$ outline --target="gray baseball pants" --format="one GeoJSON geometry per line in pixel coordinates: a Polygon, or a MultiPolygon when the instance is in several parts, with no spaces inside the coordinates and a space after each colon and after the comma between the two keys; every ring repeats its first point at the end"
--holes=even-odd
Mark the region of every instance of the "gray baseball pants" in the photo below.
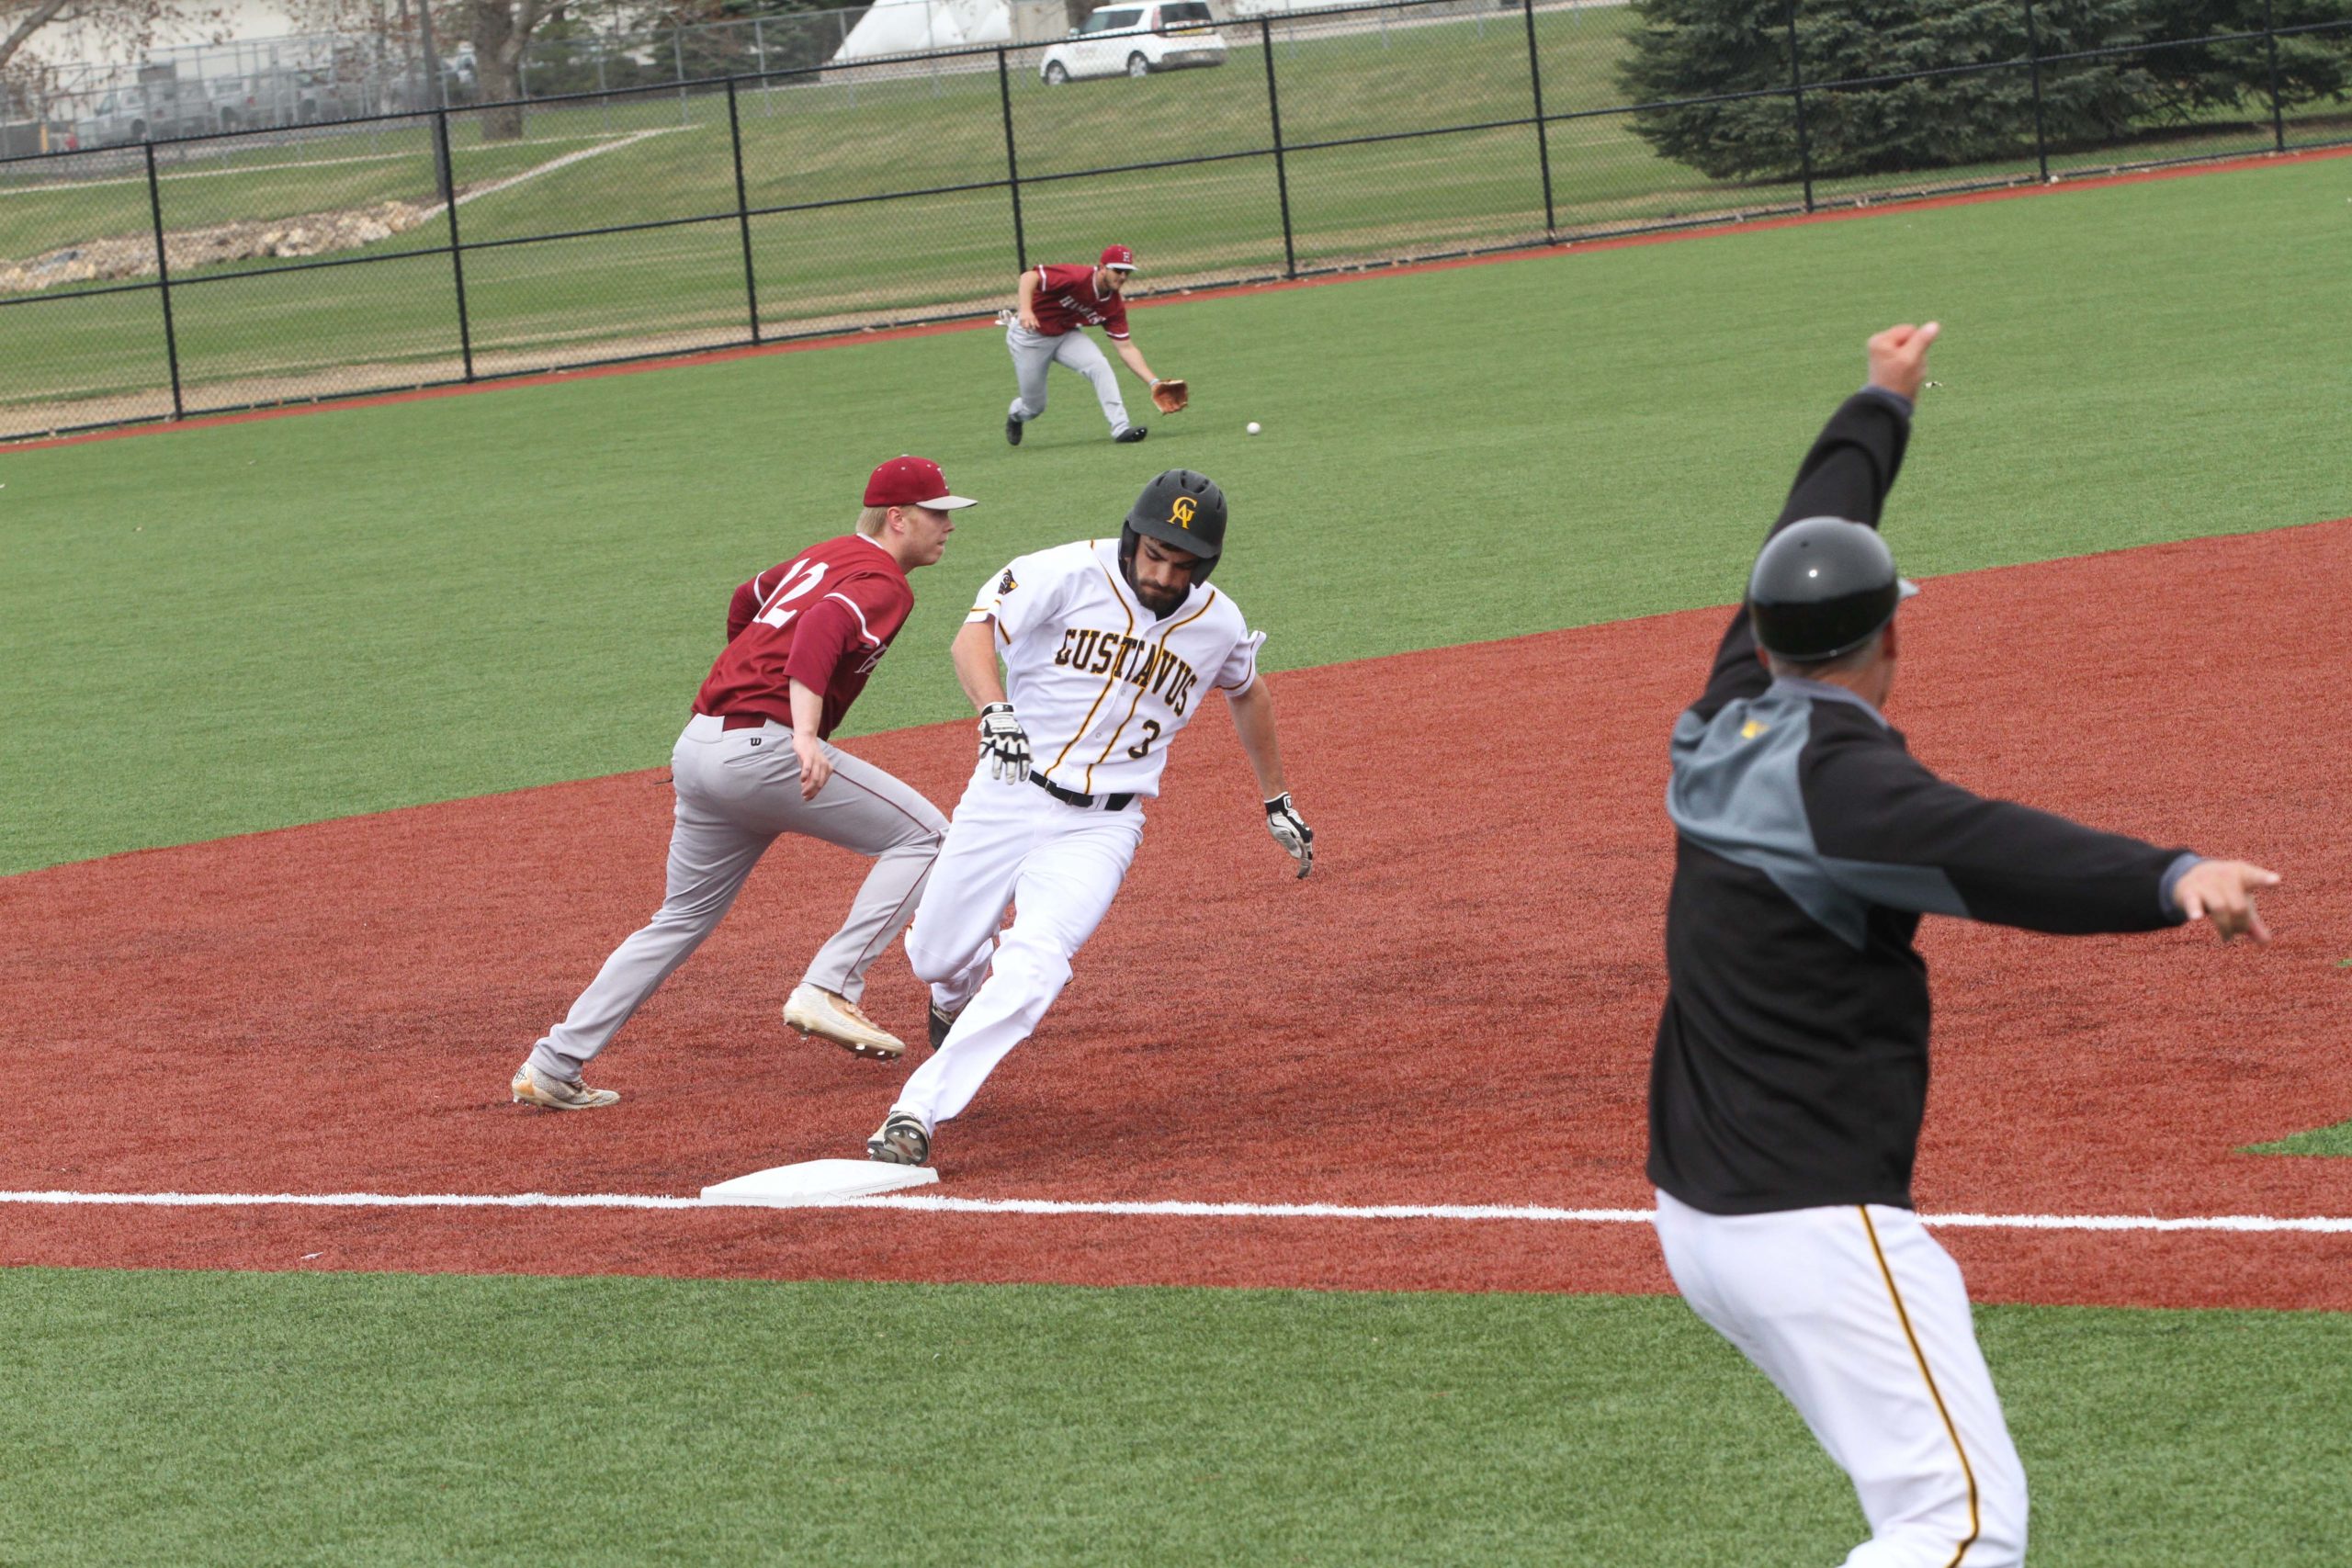
{"type": "Polygon", "coordinates": [[[1023,423],[1040,416],[1047,405],[1047,367],[1057,360],[1088,378],[1093,389],[1114,437],[1130,427],[1115,373],[1103,351],[1081,330],[1075,328],[1055,337],[1030,332],[1016,321],[1007,328],[1007,344],[1016,369],[1018,394],[1009,408],[1010,418],[1023,423]]]}
{"type": "Polygon", "coordinates": [[[778,723],[726,730],[718,717],[695,715],[673,750],[672,767],[676,800],[664,902],[649,923],[619,945],[561,1022],[536,1043],[529,1061],[547,1074],[575,1080],[641,1005],[718,926],[767,846],[781,833],[801,833],[876,859],[842,927],[821,949],[806,973],[805,981],[854,1001],[862,996],[867,968],[912,919],[948,821],[922,795],[880,769],[825,744],[833,774],[814,798],[804,803],[791,729],[778,723]]]}

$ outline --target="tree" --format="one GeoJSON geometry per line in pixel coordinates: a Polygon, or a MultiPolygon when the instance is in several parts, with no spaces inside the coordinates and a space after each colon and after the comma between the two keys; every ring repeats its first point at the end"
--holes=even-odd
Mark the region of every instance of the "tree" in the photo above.
{"type": "Polygon", "coordinates": [[[94,31],[129,53],[144,50],[160,26],[187,27],[219,21],[223,13],[217,7],[206,7],[175,0],[0,0],[0,72],[6,72],[18,54],[41,29],[56,25],[80,26],[94,31]]]}
{"type": "MultiPolygon", "coordinates": [[[[2036,129],[2030,74],[2023,64],[1895,82],[1876,79],[1953,67],[2024,61],[2030,48],[2018,0],[1801,0],[1794,31],[1804,80],[1806,146],[1816,175],[1927,169],[2017,155],[2032,148],[2036,129]]],[[[1793,178],[1802,166],[1791,85],[1789,0],[1633,0],[1640,22],[1620,79],[1639,102],[1670,105],[1636,114],[1634,129],[1660,152],[1718,178],[1793,178]],[[1771,95],[1696,104],[1672,101],[1757,93],[1771,95]]],[[[2141,63],[2130,55],[2044,68],[2041,119],[2055,144],[2110,140],[2126,132],[2154,84],[2141,63]]],[[[2036,9],[2037,43],[2044,56],[2140,42],[2143,0],[2055,0],[2036,9]]]]}
{"type": "MultiPolygon", "coordinates": [[[[2352,20],[2352,0],[2143,0],[2150,41],[2172,46],[2150,51],[2145,62],[2157,81],[2161,107],[2182,115],[2203,109],[2240,107],[2267,112],[2270,89],[2270,52],[2266,39],[2215,44],[2190,41],[2213,36],[2263,32],[2267,22],[2280,28],[2352,20]]],[[[2333,32],[2293,35],[2278,39],[2278,90],[2282,108],[2344,96],[2352,85],[2352,28],[2333,32]]]]}
{"type": "Polygon", "coordinates": [[[482,102],[503,106],[483,112],[480,129],[484,141],[519,140],[524,130],[521,65],[534,32],[542,23],[563,16],[563,0],[465,0],[464,9],[469,27],[477,78],[482,102]]]}

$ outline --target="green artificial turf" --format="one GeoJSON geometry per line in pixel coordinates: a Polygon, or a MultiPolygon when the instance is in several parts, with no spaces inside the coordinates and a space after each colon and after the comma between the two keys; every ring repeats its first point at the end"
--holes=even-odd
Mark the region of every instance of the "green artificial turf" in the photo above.
{"type": "MultiPolygon", "coordinates": [[[[1807,194],[1796,181],[1721,182],[1655,153],[1623,113],[1617,73],[1633,12],[1551,8],[1533,18],[1545,111],[1558,117],[1538,145],[1531,78],[1525,18],[1506,13],[1282,21],[1272,35],[1286,159],[1278,177],[1265,71],[1255,28],[1236,23],[1226,66],[1047,87],[1037,80],[1035,50],[1013,51],[1007,76],[1028,256],[1090,255],[1114,231],[1162,278],[1220,279],[1536,242],[1551,232],[1577,236],[1635,226],[1802,209],[1807,194]],[[1350,139],[1482,125],[1505,128],[1340,147],[1350,139]],[[1169,169],[1131,166],[1205,155],[1223,161],[1169,169]]],[[[900,77],[867,70],[741,88],[737,105],[745,201],[753,211],[854,199],[859,205],[775,212],[741,225],[728,97],[657,88],[528,110],[524,144],[485,142],[478,112],[450,116],[451,174],[467,196],[458,230],[472,247],[624,225],[704,220],[658,230],[471,251],[464,261],[468,327],[476,368],[499,372],[746,340],[746,242],[765,334],[983,310],[1005,291],[1015,256],[1013,204],[1003,189],[956,189],[1004,176],[1007,103],[989,56],[900,77]],[[865,197],[926,189],[939,193],[868,205],[865,197]]],[[[175,268],[174,322],[184,401],[196,411],[458,378],[462,373],[456,280],[441,218],[339,255],[409,256],[388,264],[253,278],[272,258],[175,268]]],[[[430,207],[439,187],[428,124],[321,128],[295,142],[199,141],[163,149],[162,222],[166,231],[349,209],[392,197],[430,207]]],[[[0,434],[165,414],[171,408],[159,299],[144,292],[69,301],[63,284],[0,314],[0,434]]],[[[103,236],[145,236],[151,224],[146,188],[112,152],[0,169],[0,258],[27,259],[103,236]]],[[[2150,127],[2115,145],[2054,152],[2055,170],[2269,151],[2270,123],[2225,108],[2208,120],[2150,127]]],[[[2030,126],[2018,123],[2018,152],[1983,164],[1816,181],[1820,202],[1873,199],[1953,184],[2031,179],[2030,126]]],[[[2293,145],[2344,139],[2343,105],[2324,104],[2291,128],[2293,145]]],[[[1932,113],[1939,87],[1928,82],[1914,107],[1932,113]]]]}
{"type": "MultiPolygon", "coordinates": [[[[1849,1490],[1767,1382],[1674,1299],[379,1276],[24,1271],[0,1272],[0,1538],[11,1561],[54,1562],[1500,1562],[1817,1564],[1836,1561],[1863,1532],[1849,1490]]],[[[2341,1315],[2002,1307],[1979,1317],[2034,1491],[2034,1561],[2052,1565],[2340,1562],[2352,1321],[2341,1315]]]]}
{"type": "Polygon", "coordinates": [[[2339,1156],[2352,1156],[2352,1120],[2330,1126],[2304,1132],[2274,1141],[2251,1145],[2246,1152],[2278,1155],[2339,1156]]]}
{"type": "Polygon", "coordinates": [[[944,648],[974,588],[1014,553],[1112,528],[1146,477],[1176,463],[1209,471],[1233,497],[1234,541],[1218,580],[1270,634],[1269,667],[1292,668],[1726,602],[1818,421],[1862,377],[1861,338],[1891,320],[1939,315],[1949,324],[1888,533],[1908,570],[1924,574],[2329,518],[2352,511],[2339,453],[2352,362],[2309,322],[2336,288],[2345,165],[2320,163],[1176,305],[1137,312],[1136,340],[1160,372],[1193,378],[1197,401],[1135,450],[1111,446],[1081,380],[1057,371],[1050,411],[1016,452],[1001,441],[1012,376],[996,333],[953,334],[0,456],[0,649],[13,689],[0,714],[0,871],[659,764],[718,646],[732,586],[851,520],[867,468],[904,450],[932,454],[982,506],[966,514],[944,564],[916,575],[919,608],[854,715],[851,734],[963,715],[944,648]]]}

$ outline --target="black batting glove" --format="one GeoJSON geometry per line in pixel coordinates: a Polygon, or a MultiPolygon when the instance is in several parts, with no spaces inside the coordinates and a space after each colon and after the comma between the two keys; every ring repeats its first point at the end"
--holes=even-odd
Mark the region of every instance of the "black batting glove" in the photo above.
{"type": "Polygon", "coordinates": [[[1298,863],[1297,877],[1304,879],[1310,874],[1313,864],[1313,831],[1304,821],[1293,804],[1291,795],[1287,792],[1264,803],[1269,829],[1276,843],[1298,863]]]}
{"type": "Polygon", "coordinates": [[[979,721],[979,754],[989,761],[991,777],[1001,781],[1025,782],[1031,773],[1032,759],[1029,740],[1009,701],[985,705],[979,721]]]}

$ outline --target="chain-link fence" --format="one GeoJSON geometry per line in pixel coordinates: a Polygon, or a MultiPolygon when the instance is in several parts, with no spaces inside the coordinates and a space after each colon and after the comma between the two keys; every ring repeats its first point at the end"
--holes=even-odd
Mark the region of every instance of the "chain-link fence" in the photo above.
{"type": "Polygon", "coordinates": [[[1291,276],[2156,164],[2352,143],[2343,85],[2352,20],[2087,50],[2047,48],[2035,11],[2019,0],[2013,52],[1895,75],[1816,79],[1795,25],[1749,40],[1775,85],[1629,103],[1635,16],[1625,7],[1550,0],[1418,0],[1214,21],[1202,0],[1137,0],[1097,11],[1108,22],[1068,38],[836,63],[809,46],[788,70],[694,76],[694,60],[616,84],[566,95],[0,161],[0,438],[494,377],[851,330],[972,317],[1009,301],[1021,266],[1088,258],[1111,238],[1136,247],[1140,293],[1291,276]]]}

